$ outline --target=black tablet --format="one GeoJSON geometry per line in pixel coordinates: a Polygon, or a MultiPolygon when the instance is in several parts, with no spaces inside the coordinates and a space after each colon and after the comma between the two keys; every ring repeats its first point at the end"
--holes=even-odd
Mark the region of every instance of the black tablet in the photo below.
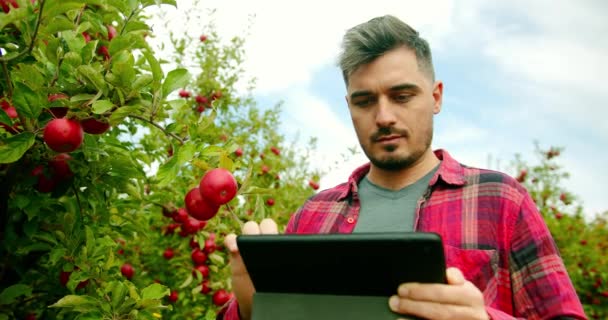
{"type": "Polygon", "coordinates": [[[434,233],[412,232],[402,233],[368,233],[297,235],[242,235],[237,238],[237,245],[257,292],[328,294],[336,295],[389,296],[394,294],[400,284],[407,282],[436,283],[446,283],[445,275],[446,267],[441,237],[434,233]]]}

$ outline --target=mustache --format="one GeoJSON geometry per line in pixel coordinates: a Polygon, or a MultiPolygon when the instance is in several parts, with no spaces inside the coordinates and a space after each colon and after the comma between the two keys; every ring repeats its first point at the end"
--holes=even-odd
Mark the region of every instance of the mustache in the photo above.
{"type": "Polygon", "coordinates": [[[392,135],[399,135],[404,137],[408,137],[409,135],[408,131],[404,129],[400,129],[392,127],[383,127],[378,129],[378,131],[373,134],[372,134],[370,138],[372,142],[376,142],[384,137],[392,135]]]}

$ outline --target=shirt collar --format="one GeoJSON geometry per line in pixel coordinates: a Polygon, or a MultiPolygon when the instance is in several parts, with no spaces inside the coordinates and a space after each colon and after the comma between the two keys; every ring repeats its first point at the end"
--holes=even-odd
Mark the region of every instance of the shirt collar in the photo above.
{"type": "MultiPolygon", "coordinates": [[[[428,185],[433,186],[441,181],[449,185],[461,186],[465,184],[466,180],[464,176],[464,169],[462,165],[450,156],[448,152],[442,149],[434,150],[435,154],[441,162],[439,168],[431,179],[428,185]]],[[[371,165],[369,162],[354,170],[350,176],[347,183],[348,187],[340,195],[340,200],[346,199],[351,193],[356,197],[358,190],[358,183],[370,170],[371,165]]]]}

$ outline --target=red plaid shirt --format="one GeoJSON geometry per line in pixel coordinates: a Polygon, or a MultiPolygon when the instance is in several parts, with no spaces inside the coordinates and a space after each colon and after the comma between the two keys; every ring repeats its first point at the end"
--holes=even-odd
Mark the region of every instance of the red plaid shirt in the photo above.
{"type": "MultiPolygon", "coordinates": [[[[436,232],[443,237],[447,266],[459,268],[467,279],[477,286],[483,293],[487,311],[492,319],[549,319],[559,317],[587,319],[553,240],[536,206],[524,188],[513,178],[498,172],[467,167],[454,160],[446,151],[439,150],[434,152],[441,161],[439,168],[430,181],[428,191],[418,202],[414,227],[416,231],[436,232]]],[[[357,193],[358,183],[369,171],[370,164],[355,169],[347,182],[313,196],[292,216],[285,233],[352,233],[358,219],[360,204],[357,193]]],[[[225,319],[238,319],[238,306],[233,301],[226,310],[225,319]]]]}

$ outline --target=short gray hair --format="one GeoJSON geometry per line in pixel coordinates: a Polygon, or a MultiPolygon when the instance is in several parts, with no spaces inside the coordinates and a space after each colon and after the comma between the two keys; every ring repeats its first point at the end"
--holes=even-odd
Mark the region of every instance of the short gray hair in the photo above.
{"type": "Polygon", "coordinates": [[[345,83],[348,85],[348,81],[351,74],[358,68],[363,65],[370,63],[377,58],[389,51],[398,47],[404,46],[414,51],[417,59],[417,63],[420,70],[426,73],[434,83],[435,77],[431,52],[428,42],[424,39],[420,37],[418,32],[410,26],[392,15],[386,15],[374,18],[366,22],[358,25],[348,30],[344,36],[342,42],[342,52],[339,58],[339,65],[342,71],[345,83]]]}

